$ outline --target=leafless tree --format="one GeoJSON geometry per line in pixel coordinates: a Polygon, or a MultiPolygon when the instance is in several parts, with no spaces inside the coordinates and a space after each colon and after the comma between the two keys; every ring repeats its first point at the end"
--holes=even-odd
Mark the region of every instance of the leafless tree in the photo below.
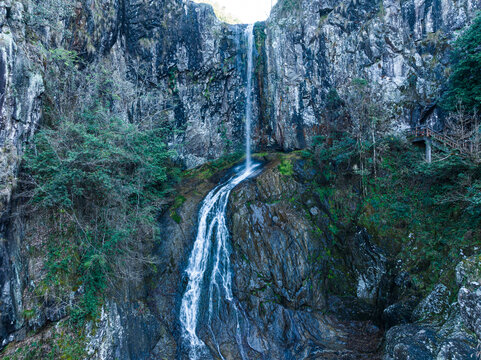
{"type": "MultiPolygon", "coordinates": [[[[389,117],[384,109],[383,110],[381,95],[375,91],[365,79],[355,79],[350,81],[343,91],[345,95],[345,100],[349,115],[350,121],[349,132],[353,138],[355,138],[358,145],[359,165],[359,173],[363,179],[367,179],[368,175],[373,174],[376,178],[378,164],[380,160],[380,138],[384,136],[388,129],[388,123],[389,117]]],[[[363,191],[366,191],[366,185],[363,180],[363,191]]]]}
{"type": "Polygon", "coordinates": [[[445,134],[457,142],[465,152],[470,154],[478,162],[481,158],[481,131],[480,116],[477,111],[469,114],[460,103],[457,107],[456,111],[450,114],[445,123],[445,134]]]}

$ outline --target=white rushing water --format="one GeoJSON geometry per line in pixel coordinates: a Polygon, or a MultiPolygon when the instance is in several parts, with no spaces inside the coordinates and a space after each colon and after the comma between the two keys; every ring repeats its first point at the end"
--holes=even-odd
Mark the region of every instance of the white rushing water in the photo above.
{"type": "Polygon", "coordinates": [[[253,27],[253,23],[246,28],[246,35],[248,44],[247,65],[247,74],[246,97],[246,109],[245,113],[246,129],[246,168],[251,168],[251,134],[252,112],[252,81],[253,59],[253,27]]]}
{"type": "Polygon", "coordinates": [[[226,210],[231,191],[239,184],[250,177],[256,174],[258,165],[252,165],[251,154],[251,139],[250,135],[252,115],[252,75],[253,25],[249,25],[246,31],[246,35],[248,42],[248,54],[246,104],[246,162],[233,177],[213,189],[204,199],[199,213],[197,233],[186,271],[187,279],[187,286],[181,302],[180,313],[180,320],[183,343],[187,346],[190,360],[197,360],[208,356],[209,352],[205,344],[198,336],[197,329],[200,319],[205,320],[217,347],[218,355],[222,357],[219,346],[216,342],[212,322],[214,315],[219,312],[219,307],[223,302],[228,302],[236,324],[236,338],[241,356],[245,360],[242,345],[241,327],[238,308],[234,300],[232,290],[232,274],[228,242],[229,232],[227,227],[226,210]],[[208,299],[207,318],[202,312],[202,299],[208,299]]]}

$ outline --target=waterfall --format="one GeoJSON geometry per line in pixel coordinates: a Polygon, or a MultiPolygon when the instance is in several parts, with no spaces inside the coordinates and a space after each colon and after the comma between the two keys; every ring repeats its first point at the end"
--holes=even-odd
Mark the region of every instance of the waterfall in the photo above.
{"type": "Polygon", "coordinates": [[[232,273],[230,261],[230,253],[228,241],[229,233],[227,226],[226,209],[231,191],[240,183],[257,173],[258,164],[252,164],[251,155],[251,135],[250,137],[252,114],[252,63],[253,41],[253,26],[249,25],[246,31],[248,43],[248,55],[246,101],[246,163],[230,179],[220,184],[209,193],[203,201],[199,212],[197,233],[186,270],[187,286],[181,301],[180,312],[180,320],[182,340],[182,345],[188,349],[190,360],[212,358],[206,345],[200,338],[197,332],[199,323],[202,322],[210,331],[219,356],[223,358],[218,344],[216,340],[216,333],[213,327],[214,317],[218,314],[220,306],[227,304],[235,326],[235,336],[241,357],[246,359],[243,349],[239,306],[234,299],[232,289],[232,273]]]}
{"type": "Polygon", "coordinates": [[[246,107],[245,111],[246,131],[246,167],[249,168],[251,167],[251,133],[252,111],[252,82],[253,60],[253,41],[254,43],[253,29],[254,25],[250,24],[246,29],[246,34],[248,46],[247,57],[247,74],[246,97],[246,107]]]}

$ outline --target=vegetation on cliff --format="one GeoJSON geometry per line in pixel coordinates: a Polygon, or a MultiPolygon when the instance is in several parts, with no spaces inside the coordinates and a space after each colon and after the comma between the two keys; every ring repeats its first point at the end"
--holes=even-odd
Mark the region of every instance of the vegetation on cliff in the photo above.
{"type": "MultiPolygon", "coordinates": [[[[141,110],[143,122],[136,122],[126,116],[145,92],[124,79],[126,69],[118,70],[110,58],[86,64],[74,52],[63,49],[45,50],[39,47],[38,51],[43,54],[45,72],[44,122],[27,151],[22,174],[24,195],[28,200],[24,214],[44,223],[45,232],[39,235],[27,230],[24,240],[26,251],[41,253],[41,276],[30,270],[29,285],[25,287],[23,316],[28,329],[39,330],[34,320],[49,306],[68,309],[68,321],[82,330],[87,321],[98,319],[100,308],[106,297],[125,284],[129,291],[145,279],[145,268],[155,270],[155,261],[148,255],[157,235],[156,213],[179,176],[179,170],[172,160],[174,153],[167,148],[167,136],[172,130],[160,116],[155,119],[145,116],[146,105],[141,110]],[[30,285],[37,275],[42,278],[40,284],[30,285]],[[29,302],[29,295],[39,300],[29,302]]],[[[315,112],[315,121],[327,120],[319,126],[324,134],[301,153],[310,168],[321,169],[323,175],[312,181],[312,194],[333,213],[327,232],[334,248],[343,234],[366,228],[376,241],[389,251],[398,271],[406,270],[411,274],[415,287],[426,295],[438,282],[454,288],[454,266],[468,256],[479,253],[481,241],[481,165],[455,151],[446,151],[431,164],[426,163],[421,152],[400,138],[388,135],[391,117],[381,106],[380,94],[369,81],[359,78],[346,83],[346,89],[331,89],[326,96],[325,119],[315,112]]],[[[481,97],[480,73],[481,20],[479,16],[455,43],[454,62],[446,103],[449,110],[461,110],[459,117],[454,111],[448,123],[451,135],[459,133],[460,139],[480,142],[478,116],[481,97]]],[[[71,341],[72,328],[62,332],[66,321],[61,319],[48,350],[33,342],[18,358],[43,358],[47,353],[53,358],[83,358],[85,333],[80,330],[80,342],[71,341]]],[[[55,24],[66,20],[74,8],[55,0],[36,6],[29,21],[33,25],[55,28],[55,24]]],[[[323,276],[333,289],[355,291],[353,280],[346,287],[335,274],[336,254],[327,247],[325,252],[308,260],[324,262],[323,276]]],[[[234,154],[184,174],[199,179],[210,178],[239,160],[239,154],[234,154]]],[[[283,177],[296,176],[296,168],[289,155],[283,155],[276,168],[283,177]]],[[[168,213],[177,226],[186,220],[178,214],[187,197],[178,195],[168,213]]],[[[178,69],[168,72],[170,95],[179,96],[178,69]]],[[[265,86],[263,56],[258,56],[257,79],[262,90],[265,86]]],[[[264,27],[257,26],[256,46],[260,54],[266,41],[264,27]]],[[[203,95],[209,102],[203,109],[214,107],[209,90],[214,76],[209,75],[203,95]]],[[[296,1],[284,1],[284,12],[296,11],[296,1]]],[[[313,82],[305,81],[306,86],[322,93],[325,89],[313,82]]],[[[223,123],[218,131],[223,141],[230,142],[223,123]]],[[[184,115],[180,110],[171,116],[180,123],[184,115]]],[[[38,325],[43,332],[53,320],[49,319],[38,325]]],[[[145,38],[144,47],[153,48],[151,39],[145,38]]],[[[273,144],[281,145],[282,139],[269,137],[273,144]]],[[[259,99],[260,107],[268,109],[265,98],[259,99]]],[[[87,42],[89,51],[98,51],[91,42],[87,42]]],[[[305,215],[313,221],[312,212],[309,206],[305,215]]],[[[165,102],[154,112],[163,114],[165,102]]],[[[296,195],[282,201],[296,203],[296,195]]],[[[203,148],[206,143],[200,143],[192,152],[203,148]]],[[[156,106],[156,94],[149,106],[156,106]]],[[[193,84],[185,81],[184,89],[193,84]]],[[[176,257],[171,262],[182,263],[176,257]]],[[[224,62],[233,62],[234,56],[224,62]]]]}
{"type": "Polygon", "coordinates": [[[25,158],[25,171],[29,185],[29,210],[45,218],[51,228],[47,246],[48,252],[46,260],[47,274],[44,280],[44,292],[57,292],[58,299],[63,299],[68,291],[76,291],[82,296],[72,304],[70,313],[72,322],[82,324],[86,319],[95,318],[106,293],[125,281],[134,284],[142,279],[143,267],[154,262],[147,254],[155,238],[156,231],[155,216],[159,201],[169,189],[168,184],[176,179],[177,173],[171,162],[172,152],[167,149],[164,137],[167,130],[162,123],[131,123],[116,112],[115,104],[130,94],[128,86],[112,69],[108,69],[99,64],[91,65],[80,72],[81,63],[75,53],[60,48],[47,53],[50,71],[47,78],[46,109],[46,124],[37,134],[25,158]]]}
{"type": "Polygon", "coordinates": [[[311,162],[311,166],[322,169],[324,181],[314,184],[314,193],[328,203],[336,223],[336,232],[341,231],[347,232],[360,227],[367,228],[382,246],[390,251],[401,268],[413,274],[413,280],[422,292],[429,292],[436,283],[443,282],[449,287],[455,286],[454,270],[456,265],[466,257],[476,253],[481,242],[480,222],[481,218],[481,166],[471,159],[454,152],[438,158],[432,163],[426,162],[422,151],[401,138],[385,135],[371,138],[367,136],[354,136],[350,131],[334,131],[327,135],[318,137],[313,147],[303,153],[311,162]]]}
{"type": "Polygon", "coordinates": [[[479,49],[481,42],[481,17],[477,17],[470,27],[466,29],[455,43],[453,55],[454,60],[449,89],[443,102],[450,111],[446,123],[446,133],[460,143],[470,143],[471,158],[452,149],[445,149],[434,154],[434,161],[430,164],[425,161],[423,152],[401,137],[389,135],[390,121],[371,85],[363,79],[355,79],[343,87],[342,96],[333,88],[327,96],[328,120],[321,136],[317,137],[311,148],[303,154],[312,161],[311,166],[321,168],[324,175],[324,182],[314,184],[315,193],[329,203],[338,227],[335,231],[364,227],[386,248],[390,250],[399,266],[413,275],[413,280],[422,292],[429,292],[437,283],[442,282],[451,288],[455,287],[455,266],[462,260],[479,251],[481,240],[479,228],[481,217],[481,167],[479,163],[480,149],[479,107],[481,92],[478,73],[481,69],[481,59],[479,49]],[[340,131],[340,123],[345,130],[340,131]]]}
{"type": "Polygon", "coordinates": [[[473,22],[473,24],[465,30],[455,43],[452,56],[453,60],[452,71],[449,81],[449,90],[446,95],[445,102],[445,106],[450,110],[454,110],[459,106],[470,112],[479,112],[481,101],[481,78],[479,75],[481,71],[481,14],[473,22]]]}

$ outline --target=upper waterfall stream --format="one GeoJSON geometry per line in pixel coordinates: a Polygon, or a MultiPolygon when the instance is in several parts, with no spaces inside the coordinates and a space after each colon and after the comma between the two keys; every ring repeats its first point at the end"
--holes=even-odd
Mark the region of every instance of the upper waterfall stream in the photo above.
{"type": "Polygon", "coordinates": [[[252,82],[253,60],[253,26],[251,23],[246,29],[246,35],[248,44],[247,65],[247,74],[246,97],[246,109],[245,113],[246,131],[246,167],[248,170],[251,166],[251,134],[252,112],[252,82]]]}
{"type": "Polygon", "coordinates": [[[244,165],[238,168],[236,174],[212,190],[203,201],[201,208],[199,212],[197,233],[186,271],[188,282],[180,305],[180,320],[183,344],[187,349],[191,360],[210,358],[208,348],[198,335],[198,323],[203,320],[212,336],[213,343],[217,348],[218,355],[222,357],[221,351],[217,342],[213,322],[223,304],[229,304],[229,311],[234,320],[236,339],[241,357],[245,359],[242,343],[241,316],[238,305],[233,297],[232,288],[232,273],[230,261],[230,253],[228,241],[229,233],[227,226],[226,211],[230,193],[239,184],[258,172],[259,164],[252,164],[251,153],[252,92],[253,46],[253,25],[249,25],[246,30],[248,48],[247,61],[247,77],[245,118],[246,124],[246,160],[244,165]]]}

